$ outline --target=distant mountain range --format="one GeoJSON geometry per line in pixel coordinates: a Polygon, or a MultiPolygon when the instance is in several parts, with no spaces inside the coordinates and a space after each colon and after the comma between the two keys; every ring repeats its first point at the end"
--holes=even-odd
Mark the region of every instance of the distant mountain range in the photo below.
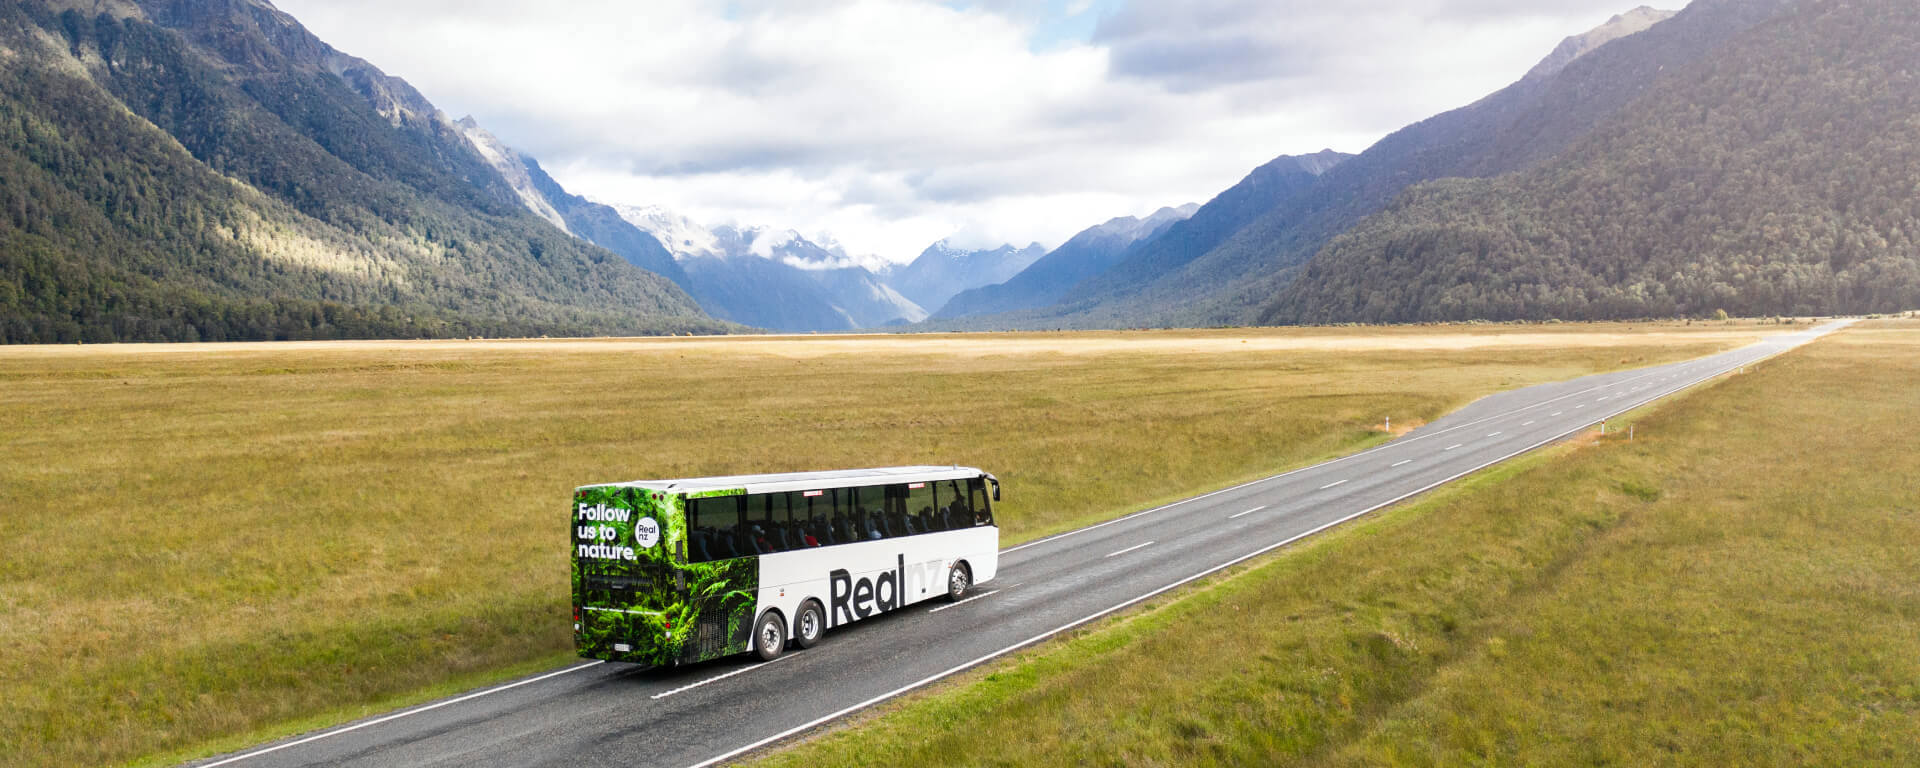
{"type": "Polygon", "coordinates": [[[1157,237],[1168,228],[1193,216],[1201,208],[1197,203],[1175,208],[1161,208],[1146,218],[1120,217],[1084,230],[1007,280],[959,292],[934,314],[935,319],[947,320],[1032,309],[1052,304],[1081,282],[1107,271],[1122,259],[1133,244],[1157,237]]]}
{"type": "Polygon", "coordinates": [[[1050,252],[1036,245],[965,250],[940,240],[904,266],[849,254],[829,238],[749,226],[704,226],[661,208],[613,207],[569,193],[540,166],[469,119],[454,122],[403,81],[328,46],[264,0],[20,0],[0,6],[0,342],[621,334],[742,330],[835,331],[890,327],[978,329],[1682,316],[1893,311],[1920,306],[1920,197],[1910,169],[1920,168],[1920,7],[1904,0],[1695,0],[1679,13],[1639,8],[1565,41],[1507,89],[1395,132],[1356,156],[1331,151],[1273,159],[1206,203],[1094,225],[1050,252]]]}

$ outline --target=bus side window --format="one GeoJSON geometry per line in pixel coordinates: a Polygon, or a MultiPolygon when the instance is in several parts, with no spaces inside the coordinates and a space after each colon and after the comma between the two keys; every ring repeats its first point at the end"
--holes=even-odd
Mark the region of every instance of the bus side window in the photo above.
{"type": "Polygon", "coordinates": [[[968,481],[970,506],[973,511],[972,525],[991,525],[993,521],[984,478],[973,478],[968,481]]]}
{"type": "Polygon", "coordinates": [[[908,484],[905,489],[905,507],[907,514],[913,518],[919,531],[923,533],[945,530],[937,519],[932,483],[922,482],[908,484]]]}
{"type": "Polygon", "coordinates": [[[739,519],[739,499],[735,497],[689,498],[686,503],[688,525],[692,542],[689,548],[689,559],[694,562],[729,558],[739,556],[733,540],[739,519]]]}

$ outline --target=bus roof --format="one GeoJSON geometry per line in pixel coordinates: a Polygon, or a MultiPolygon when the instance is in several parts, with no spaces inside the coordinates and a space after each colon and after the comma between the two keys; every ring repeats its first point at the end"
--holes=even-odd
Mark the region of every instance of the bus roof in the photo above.
{"type": "Polygon", "coordinates": [[[897,483],[973,478],[985,474],[981,469],[962,466],[908,466],[898,467],[727,476],[665,480],[647,480],[587,485],[580,488],[609,487],[628,487],[673,493],[689,493],[741,489],[750,494],[892,484],[897,483]]]}

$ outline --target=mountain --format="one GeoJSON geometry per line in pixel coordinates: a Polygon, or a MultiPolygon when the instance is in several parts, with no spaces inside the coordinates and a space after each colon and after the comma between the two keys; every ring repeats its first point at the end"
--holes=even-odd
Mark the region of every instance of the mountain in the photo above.
{"type": "Polygon", "coordinates": [[[667,278],[683,289],[691,291],[690,280],[671,253],[652,235],[628,222],[614,208],[569,193],[546,173],[535,158],[510,148],[468,116],[456,123],[463,135],[474,148],[506,181],[526,208],[568,233],[614,252],[635,266],[667,278]]]}
{"type": "MultiPolygon", "coordinates": [[[[1696,0],[1683,11],[1638,32],[1599,42],[1632,26],[1609,24],[1571,49],[1587,51],[1571,61],[1551,65],[1475,103],[1408,126],[1333,167],[1288,198],[1254,214],[1203,252],[1160,253],[1161,248],[1142,246],[1121,265],[1079,287],[1053,307],[1013,317],[1006,325],[1085,327],[1246,324],[1260,319],[1275,296],[1300,274],[1300,268],[1334,238],[1380,210],[1411,185],[1436,179],[1491,177],[1535,167],[1551,159],[1646,92],[1661,74],[1708,58],[1725,42],[1770,20],[1793,0],[1696,0]]],[[[1167,240],[1182,228],[1178,225],[1154,242],[1167,240]]],[[[1188,225],[1208,217],[1204,207],[1188,225]]]]}
{"type": "Polygon", "coordinates": [[[633,333],[724,330],[670,281],[575,239],[525,208],[510,184],[473,150],[456,126],[406,83],[320,42],[286,14],[256,0],[144,0],[107,4],[21,0],[0,6],[0,209],[0,340],[8,342],[633,333]]]}
{"type": "Polygon", "coordinates": [[[1527,73],[1524,80],[1538,80],[1556,74],[1573,61],[1611,41],[1643,31],[1674,16],[1676,12],[1641,6],[1629,12],[1612,17],[1608,22],[1586,33],[1568,37],[1552,52],[1527,73]]]}
{"type": "Polygon", "coordinates": [[[1145,218],[1120,217],[1082,231],[1005,282],[967,290],[956,295],[934,315],[934,319],[952,319],[1033,309],[1053,304],[1079,283],[1110,268],[1125,256],[1129,248],[1141,241],[1153,238],[1174,224],[1189,218],[1201,207],[1197,204],[1189,204],[1178,208],[1164,207],[1145,218]]]}
{"type": "Polygon", "coordinates": [[[688,289],[704,308],[719,318],[780,331],[844,331],[924,320],[926,311],[891,288],[866,267],[867,262],[850,256],[836,244],[822,246],[792,231],[724,226],[709,229],[683,216],[657,206],[639,207],[623,206],[615,209],[624,220],[664,245],[687,275],[688,289]]]}
{"type": "Polygon", "coordinates": [[[1096,324],[1130,325],[1138,318],[1128,318],[1142,304],[1170,301],[1184,304],[1229,276],[1196,270],[1192,265],[1264,215],[1313,188],[1325,174],[1337,171],[1352,157],[1329,149],[1311,155],[1278,157],[1248,174],[1240,182],[1209,201],[1186,220],[1173,224],[1164,233],[1130,250],[1119,264],[1080,283],[1063,296],[1058,306],[1070,313],[1083,313],[1096,324]]]}
{"type": "Polygon", "coordinates": [[[888,283],[900,293],[922,307],[938,308],[963,290],[1001,283],[1019,273],[1046,254],[1046,249],[1037,242],[1021,249],[1007,244],[991,249],[970,250],[953,246],[948,240],[943,239],[929,246],[912,262],[893,271],[888,277],[888,283]]]}
{"type": "MultiPolygon", "coordinates": [[[[1440,181],[1415,187],[1322,251],[1294,284],[1273,298],[1260,317],[1279,322],[1634,318],[1712,315],[1717,309],[1743,315],[1861,313],[1905,310],[1920,305],[1920,40],[1920,8],[1905,0],[1824,0],[1801,3],[1766,24],[1752,27],[1708,56],[1661,72],[1638,100],[1611,116],[1549,163],[1500,178],[1440,181]]],[[[1670,25],[1703,8],[1733,5],[1729,0],[1698,1],[1670,25]]]]}

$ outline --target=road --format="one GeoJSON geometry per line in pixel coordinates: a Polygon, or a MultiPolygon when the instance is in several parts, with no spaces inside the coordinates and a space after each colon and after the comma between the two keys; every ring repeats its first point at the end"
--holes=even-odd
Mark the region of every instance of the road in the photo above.
{"type": "Polygon", "coordinates": [[[830,632],[820,646],[762,664],[739,657],[676,670],[641,671],[619,663],[585,662],[518,681],[196,763],[201,766],[570,766],[706,766],[743,754],[1146,600],[1179,586],[1512,457],[1581,432],[1600,421],[1792,348],[1847,324],[1839,321],[1702,359],[1544,385],[1493,395],[1387,444],[1339,459],[1004,550],[998,578],[961,603],[928,602],[830,632]]]}

